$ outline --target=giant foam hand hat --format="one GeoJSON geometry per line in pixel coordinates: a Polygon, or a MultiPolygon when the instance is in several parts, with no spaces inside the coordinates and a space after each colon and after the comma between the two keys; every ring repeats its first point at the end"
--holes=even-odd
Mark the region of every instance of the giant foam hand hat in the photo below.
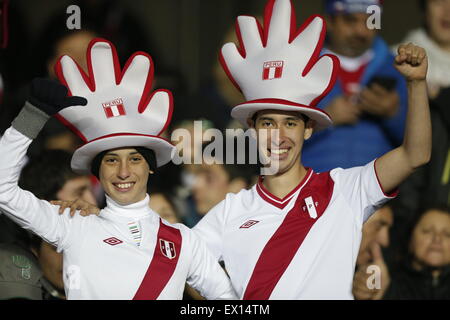
{"type": "Polygon", "coordinates": [[[158,167],[170,161],[175,151],[175,147],[160,136],[170,122],[172,114],[173,100],[170,91],[164,90],[158,90],[152,93],[151,89],[153,78],[153,63],[151,57],[143,52],[138,52],[129,58],[122,72],[115,47],[105,39],[93,39],[90,44],[87,51],[87,59],[88,75],[81,69],[72,58],[66,55],[60,58],[55,66],[56,73],[60,81],[67,86],[71,95],[85,97],[88,102],[86,106],[76,106],[65,108],[58,113],[57,118],[75,132],[86,143],[74,152],[71,163],[72,169],[76,172],[84,174],[90,173],[91,163],[95,156],[103,151],[123,147],[145,147],[154,151],[158,167]]]}
{"type": "Polygon", "coordinates": [[[236,29],[240,45],[238,49],[234,43],[226,43],[221,50],[220,60],[225,71],[237,88],[241,90],[248,101],[232,108],[231,116],[247,126],[247,121],[257,111],[268,109],[288,111],[299,111],[316,121],[316,128],[323,128],[332,125],[330,117],[323,111],[316,107],[317,103],[331,90],[336,80],[339,64],[338,58],[332,55],[319,56],[321,51],[326,31],[325,22],[321,16],[311,16],[298,31],[296,27],[295,13],[290,0],[269,0],[265,8],[264,29],[253,16],[241,16],[237,18],[236,29]]]}

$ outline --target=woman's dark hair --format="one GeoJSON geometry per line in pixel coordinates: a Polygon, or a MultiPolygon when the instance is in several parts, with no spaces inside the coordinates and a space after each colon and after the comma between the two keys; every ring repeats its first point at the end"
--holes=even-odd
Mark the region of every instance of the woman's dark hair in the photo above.
{"type": "Polygon", "coordinates": [[[37,197],[44,200],[56,200],[56,195],[62,188],[67,181],[80,176],[72,171],[70,166],[71,156],[69,153],[61,150],[45,150],[40,156],[32,157],[22,170],[19,180],[19,186],[23,189],[30,191],[37,197]]]}
{"type": "Polygon", "coordinates": [[[448,214],[450,215],[450,207],[446,204],[432,204],[434,205],[423,204],[416,212],[407,229],[405,236],[405,241],[403,245],[403,257],[409,261],[413,260],[413,256],[409,249],[413,236],[414,230],[420,221],[428,212],[433,211],[437,211],[448,214]]]}
{"type": "Polygon", "coordinates": [[[413,218],[409,227],[411,232],[409,233],[412,237],[412,232],[416,226],[420,221],[424,215],[430,211],[437,211],[449,214],[450,216],[450,207],[446,204],[436,204],[432,205],[422,205],[416,213],[413,218]]]}

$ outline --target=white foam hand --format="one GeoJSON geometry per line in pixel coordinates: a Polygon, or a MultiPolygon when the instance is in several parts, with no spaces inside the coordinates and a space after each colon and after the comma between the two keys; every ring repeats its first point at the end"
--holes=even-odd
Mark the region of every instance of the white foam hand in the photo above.
{"type": "Polygon", "coordinates": [[[230,78],[241,90],[248,101],[263,98],[287,99],[299,103],[312,106],[329,90],[334,83],[337,68],[339,63],[336,57],[329,55],[319,56],[325,36],[325,22],[320,16],[313,16],[296,32],[295,27],[295,15],[290,0],[270,0],[266,8],[265,19],[265,29],[261,28],[255,17],[245,16],[239,16],[237,20],[237,31],[240,42],[239,50],[234,43],[228,43],[223,46],[221,53],[221,61],[230,78]]]}
{"type": "Polygon", "coordinates": [[[96,39],[91,42],[87,52],[87,60],[88,72],[87,76],[70,56],[62,56],[55,67],[59,80],[67,86],[71,95],[85,97],[88,102],[87,107],[70,107],[62,110],[58,116],[75,128],[85,141],[98,137],[99,130],[104,134],[113,134],[130,132],[154,135],[159,135],[165,128],[171,116],[172,110],[172,97],[170,91],[162,90],[151,92],[153,79],[153,63],[151,57],[143,52],[138,52],[131,56],[122,71],[120,66],[115,47],[108,41],[101,39],[96,39]],[[144,116],[146,121],[141,121],[144,116]]]}

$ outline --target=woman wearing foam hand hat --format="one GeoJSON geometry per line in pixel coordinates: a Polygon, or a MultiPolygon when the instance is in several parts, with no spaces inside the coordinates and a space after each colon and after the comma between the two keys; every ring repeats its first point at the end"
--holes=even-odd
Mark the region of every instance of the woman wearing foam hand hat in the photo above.
{"type": "Polygon", "coordinates": [[[169,123],[172,112],[172,99],[169,91],[161,90],[152,93],[153,64],[150,56],[141,52],[134,54],[121,72],[114,46],[106,40],[96,39],[90,43],[87,53],[89,71],[87,76],[69,56],[62,57],[55,67],[59,78],[67,87],[49,80],[37,79],[32,82],[30,97],[19,115],[0,141],[0,210],[23,227],[31,230],[64,253],[64,282],[67,299],[181,299],[186,281],[209,299],[231,299],[235,298],[229,279],[203,243],[187,228],[182,225],[170,225],[149,208],[150,197],[146,192],[149,175],[159,167],[171,160],[174,147],[160,136],[169,123]],[[73,154],[72,167],[74,171],[82,173],[91,172],[98,176],[107,196],[107,205],[98,216],[82,217],[78,215],[71,217],[68,210],[62,215],[57,214],[59,207],[38,199],[30,193],[19,188],[17,182],[21,166],[25,160],[26,150],[49,118],[55,115],[81,137],[86,143],[73,154]]]}
{"type": "Polygon", "coordinates": [[[332,125],[329,115],[315,107],[332,87],[336,79],[337,58],[329,55],[319,57],[326,31],[324,19],[314,15],[297,30],[291,0],[268,0],[262,28],[254,17],[240,16],[237,20],[237,33],[240,40],[239,48],[233,43],[224,44],[221,53],[221,62],[230,79],[243,93],[247,101],[233,108],[231,116],[256,130],[260,153],[270,159],[269,166],[278,169],[270,175],[262,175],[252,190],[243,190],[237,194],[229,194],[193,228],[207,243],[215,256],[224,261],[227,271],[240,299],[353,299],[351,289],[363,224],[379,206],[396,195],[396,187],[418,167],[428,162],[431,154],[431,126],[426,88],[427,58],[424,50],[411,44],[401,46],[395,61],[395,66],[408,82],[409,108],[404,142],[401,146],[364,166],[347,169],[338,168],[325,173],[316,173],[302,165],[302,143],[311,136],[315,128],[323,128],[332,125]],[[265,130],[269,132],[264,135],[259,134],[265,130]]]}

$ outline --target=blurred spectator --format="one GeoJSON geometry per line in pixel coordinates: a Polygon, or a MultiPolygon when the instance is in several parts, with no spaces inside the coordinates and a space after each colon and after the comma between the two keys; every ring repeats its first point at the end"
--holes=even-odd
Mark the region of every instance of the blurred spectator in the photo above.
{"type": "Polygon", "coordinates": [[[399,207],[396,211],[396,218],[400,222],[393,227],[394,244],[398,243],[407,235],[404,226],[411,223],[411,212],[417,212],[422,204],[433,206],[450,205],[450,123],[450,4],[450,0],[420,0],[421,7],[424,11],[424,26],[409,33],[405,40],[416,43],[427,50],[429,65],[427,80],[429,87],[433,143],[431,161],[425,166],[420,168],[400,186],[399,207]]]}
{"type": "Polygon", "coordinates": [[[407,98],[406,83],[393,66],[394,58],[386,44],[377,34],[377,30],[367,28],[367,21],[369,16],[366,12],[368,5],[381,5],[379,0],[325,0],[327,28],[326,48],[323,53],[331,53],[337,55],[341,63],[341,69],[338,75],[338,80],[330,92],[318,106],[329,113],[334,122],[335,126],[317,133],[305,143],[303,151],[304,164],[320,172],[327,171],[337,167],[346,168],[363,165],[384,154],[399,145],[402,141],[405,122],[407,98]]]}
{"type": "Polygon", "coordinates": [[[384,296],[384,299],[450,299],[450,212],[448,207],[438,207],[425,210],[413,225],[407,251],[408,255],[404,258],[403,262],[398,268],[392,269],[390,278],[390,284],[384,296]]]}
{"type": "Polygon", "coordinates": [[[366,222],[363,226],[361,243],[356,263],[357,268],[355,273],[352,292],[355,298],[359,300],[376,300],[381,299],[384,291],[380,289],[370,289],[367,285],[367,281],[371,274],[368,269],[369,266],[374,265],[380,266],[381,276],[381,287],[388,285],[388,279],[385,278],[388,276],[387,266],[384,260],[381,248],[387,248],[390,242],[389,233],[389,229],[392,228],[394,216],[390,201],[375,212],[366,222]]]}
{"type": "Polygon", "coordinates": [[[172,143],[176,145],[178,156],[183,159],[181,165],[175,165],[172,161],[167,175],[161,176],[165,179],[157,180],[156,184],[160,189],[164,187],[164,184],[171,183],[171,190],[175,195],[174,200],[180,209],[180,213],[183,223],[192,228],[198,219],[191,218],[196,216],[195,205],[193,200],[192,191],[195,175],[198,165],[195,165],[196,156],[201,160],[203,138],[205,131],[212,128],[212,122],[204,119],[200,119],[196,121],[190,120],[185,120],[178,123],[174,126],[171,134],[173,139],[172,143]]]}
{"type": "Polygon", "coordinates": [[[190,227],[194,225],[207,213],[216,205],[224,199],[227,193],[237,193],[241,190],[250,188],[254,184],[257,179],[257,166],[249,163],[248,156],[245,160],[245,164],[238,164],[238,157],[244,153],[248,153],[248,149],[242,150],[237,150],[237,139],[234,140],[234,156],[232,164],[226,162],[226,138],[221,146],[224,151],[223,155],[224,159],[218,158],[215,154],[205,158],[202,164],[196,166],[195,177],[192,191],[195,208],[195,214],[191,215],[190,227]]]}
{"type": "Polygon", "coordinates": [[[181,220],[175,205],[172,200],[170,196],[166,193],[160,192],[149,192],[151,195],[151,199],[149,204],[150,208],[160,215],[161,218],[167,221],[172,224],[181,223],[181,220]]]}
{"type": "Polygon", "coordinates": [[[33,300],[42,300],[42,291],[41,284],[42,274],[38,262],[31,252],[28,251],[17,245],[2,243],[0,246],[0,300],[26,299],[33,300]]]}
{"type": "Polygon", "coordinates": [[[394,220],[394,214],[391,206],[391,202],[389,202],[379,209],[364,223],[362,231],[362,238],[357,260],[357,266],[366,265],[373,261],[372,250],[372,245],[375,243],[383,248],[387,248],[390,243],[389,231],[393,224],[394,220]]]}
{"type": "MultiPolygon", "coordinates": [[[[79,198],[92,204],[96,204],[95,199],[91,191],[91,187],[89,177],[85,176],[81,176],[72,172],[70,165],[71,155],[61,150],[48,150],[38,157],[32,158],[27,165],[23,168],[19,181],[19,186],[23,189],[30,191],[39,198],[45,200],[58,200],[71,201],[79,198]]],[[[58,253],[55,247],[47,243],[35,235],[31,235],[23,247],[29,247],[37,257],[43,273],[44,278],[41,282],[43,287],[45,299],[60,299],[64,298],[62,272],[62,254],[58,253]]],[[[20,227],[16,225],[12,226],[10,222],[6,227],[0,225],[0,229],[7,228],[12,228],[19,229],[20,227]]]]}
{"type": "Polygon", "coordinates": [[[380,287],[369,289],[369,284],[372,273],[367,271],[368,264],[356,272],[353,287],[353,292],[356,299],[367,299],[371,300],[388,299],[450,299],[450,212],[448,207],[433,207],[422,211],[415,219],[408,233],[409,238],[403,249],[403,256],[400,263],[388,266],[384,260],[379,244],[372,245],[372,259],[370,263],[379,267],[381,274],[380,287]]]}
{"type": "MultiPolygon", "coordinates": [[[[429,93],[431,98],[436,98],[442,88],[450,87],[450,0],[418,0],[423,17],[422,26],[409,32],[405,38],[400,43],[406,43],[411,42],[424,48],[427,52],[429,65],[428,66],[427,82],[429,87],[429,93]]],[[[398,46],[394,46],[395,51],[398,46]]]]}

